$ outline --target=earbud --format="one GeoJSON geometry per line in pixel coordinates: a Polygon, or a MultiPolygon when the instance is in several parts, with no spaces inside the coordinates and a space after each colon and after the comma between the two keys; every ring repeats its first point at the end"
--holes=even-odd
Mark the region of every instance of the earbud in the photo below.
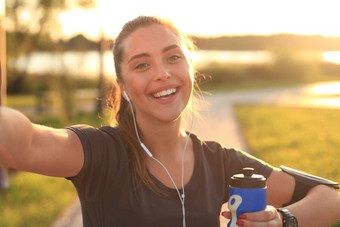
{"type": "Polygon", "coordinates": [[[130,99],[125,90],[124,89],[123,94],[124,96],[127,101],[130,102],[130,99]]]}

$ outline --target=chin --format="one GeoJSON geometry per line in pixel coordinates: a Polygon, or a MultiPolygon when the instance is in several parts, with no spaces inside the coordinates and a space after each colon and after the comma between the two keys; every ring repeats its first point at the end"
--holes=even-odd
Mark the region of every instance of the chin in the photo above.
{"type": "Polygon", "coordinates": [[[182,112],[178,112],[165,115],[159,116],[158,117],[159,120],[163,122],[174,122],[179,120],[180,119],[181,119],[183,112],[182,110],[182,112]]]}

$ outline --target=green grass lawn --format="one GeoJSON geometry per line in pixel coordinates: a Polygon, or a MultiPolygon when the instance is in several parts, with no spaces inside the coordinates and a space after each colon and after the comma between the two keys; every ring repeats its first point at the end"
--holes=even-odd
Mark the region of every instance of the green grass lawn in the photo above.
{"type": "MultiPolygon", "coordinates": [[[[340,183],[340,173],[339,169],[340,163],[340,111],[333,109],[321,109],[295,108],[271,106],[255,105],[237,105],[236,112],[245,138],[253,155],[277,167],[281,164],[335,181],[340,183]]],[[[340,221],[332,227],[340,227],[340,221]]]]}
{"type": "Polygon", "coordinates": [[[38,101],[36,96],[32,95],[8,95],[7,98],[7,105],[13,107],[11,108],[24,107],[31,107],[37,105],[37,101],[38,101]]]}
{"type": "Polygon", "coordinates": [[[338,167],[340,166],[340,112],[339,110],[279,107],[275,106],[249,105],[251,106],[237,106],[236,111],[241,123],[242,131],[253,154],[277,167],[281,164],[294,168],[306,171],[310,173],[332,179],[336,181],[340,181],[340,172],[338,167]]]}
{"type": "Polygon", "coordinates": [[[74,201],[76,197],[76,192],[71,182],[61,178],[48,177],[30,173],[20,172],[19,173],[10,175],[9,184],[10,185],[8,189],[0,191],[0,227],[19,227],[23,226],[46,227],[50,226],[62,211],[74,201]]]}

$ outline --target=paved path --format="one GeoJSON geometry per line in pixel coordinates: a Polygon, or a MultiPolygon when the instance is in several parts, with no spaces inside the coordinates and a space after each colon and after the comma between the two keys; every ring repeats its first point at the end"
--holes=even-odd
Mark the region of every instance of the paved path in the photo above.
{"type": "Polygon", "coordinates": [[[61,218],[60,218],[51,226],[54,227],[81,227],[83,226],[81,210],[79,199],[77,198],[73,204],[62,214],[61,218]]]}
{"type": "MultiPolygon", "coordinates": [[[[193,131],[201,138],[205,140],[213,140],[218,141],[228,147],[235,147],[249,152],[246,144],[240,132],[233,108],[234,104],[250,104],[254,103],[271,104],[286,106],[308,107],[327,108],[340,108],[340,81],[330,83],[316,83],[308,85],[266,89],[245,91],[238,91],[227,93],[218,93],[205,98],[210,105],[199,111],[202,119],[196,119],[194,124],[193,131]]],[[[52,227],[82,227],[82,222],[79,201],[77,200],[65,213],[63,217],[56,222],[52,227]]],[[[226,226],[226,221],[222,219],[221,226],[226,226]]]]}

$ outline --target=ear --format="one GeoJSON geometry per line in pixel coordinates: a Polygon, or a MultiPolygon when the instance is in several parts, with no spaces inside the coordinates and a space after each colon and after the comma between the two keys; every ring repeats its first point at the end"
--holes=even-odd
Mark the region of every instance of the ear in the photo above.
{"type": "Polygon", "coordinates": [[[119,87],[121,92],[125,89],[124,88],[122,81],[121,83],[117,78],[116,80],[116,85],[117,83],[119,87]]]}
{"type": "Polygon", "coordinates": [[[117,79],[116,81],[120,89],[121,94],[124,98],[125,100],[129,102],[129,98],[126,93],[125,88],[123,83],[117,79]]]}

